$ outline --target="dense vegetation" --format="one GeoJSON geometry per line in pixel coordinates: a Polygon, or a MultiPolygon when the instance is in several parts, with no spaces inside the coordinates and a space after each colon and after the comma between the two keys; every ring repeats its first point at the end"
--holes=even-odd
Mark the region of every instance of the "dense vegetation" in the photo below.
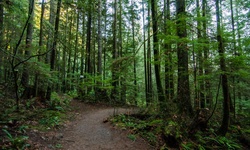
{"type": "Polygon", "coordinates": [[[158,148],[207,149],[249,149],[250,104],[249,83],[250,75],[249,60],[250,40],[249,36],[250,2],[238,0],[217,0],[213,1],[201,0],[193,0],[189,1],[181,0],[103,0],[0,0],[0,136],[1,149],[13,148],[22,149],[27,148],[27,136],[23,136],[28,129],[38,126],[39,130],[58,126],[65,117],[64,113],[72,97],[87,102],[100,102],[112,104],[116,107],[126,104],[143,108],[141,114],[131,115],[120,115],[110,120],[114,123],[131,130],[130,140],[135,140],[138,134],[158,148]]]}

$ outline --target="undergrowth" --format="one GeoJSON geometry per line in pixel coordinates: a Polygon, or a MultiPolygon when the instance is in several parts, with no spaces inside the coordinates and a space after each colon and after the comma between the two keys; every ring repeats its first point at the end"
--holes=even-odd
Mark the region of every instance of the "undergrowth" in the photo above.
{"type": "Polygon", "coordinates": [[[20,109],[18,113],[13,105],[15,100],[7,100],[12,103],[5,104],[5,108],[0,110],[0,149],[6,150],[12,149],[16,149],[20,150],[29,148],[32,145],[28,142],[29,138],[26,133],[33,130],[40,131],[46,131],[52,129],[59,128],[62,124],[66,118],[65,112],[70,108],[68,107],[72,97],[65,95],[59,95],[56,93],[52,93],[50,102],[43,103],[37,98],[33,98],[28,100],[22,101],[20,109]]]}
{"type": "Polygon", "coordinates": [[[153,146],[158,149],[165,150],[174,148],[175,149],[191,150],[196,149],[201,150],[226,149],[231,150],[246,149],[245,145],[242,144],[238,139],[240,135],[239,132],[239,128],[232,125],[230,126],[230,130],[226,136],[220,136],[216,134],[215,130],[211,127],[204,131],[198,131],[192,135],[187,132],[187,127],[174,118],[162,119],[159,117],[147,115],[139,115],[141,114],[129,115],[122,114],[114,117],[110,119],[112,123],[120,128],[124,129],[128,129],[130,132],[128,138],[134,141],[136,137],[140,136],[146,140],[153,146]]]}

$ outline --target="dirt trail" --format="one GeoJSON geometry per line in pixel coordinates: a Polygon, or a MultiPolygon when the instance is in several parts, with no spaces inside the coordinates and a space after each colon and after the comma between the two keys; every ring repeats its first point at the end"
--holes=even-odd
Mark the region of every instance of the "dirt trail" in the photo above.
{"type": "MultiPolygon", "coordinates": [[[[103,123],[104,120],[113,115],[114,111],[114,108],[104,106],[100,105],[99,106],[93,105],[89,105],[75,101],[72,101],[73,108],[79,110],[74,113],[78,115],[67,127],[67,128],[62,131],[62,138],[60,142],[64,150],[149,150],[154,149],[148,145],[144,140],[138,137],[135,141],[133,141],[127,137],[129,133],[120,129],[115,129],[111,124],[107,123],[103,123]]],[[[126,109],[122,108],[118,108],[118,113],[124,113],[131,110],[126,109]]]]}

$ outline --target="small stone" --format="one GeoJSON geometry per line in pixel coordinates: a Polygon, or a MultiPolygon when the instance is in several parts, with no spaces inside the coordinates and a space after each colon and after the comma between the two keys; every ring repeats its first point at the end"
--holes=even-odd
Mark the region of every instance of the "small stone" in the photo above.
{"type": "Polygon", "coordinates": [[[59,139],[63,138],[63,134],[62,133],[58,133],[55,137],[57,138],[55,139],[59,139]]]}
{"type": "Polygon", "coordinates": [[[45,140],[47,139],[43,136],[41,136],[41,139],[45,140]]]}

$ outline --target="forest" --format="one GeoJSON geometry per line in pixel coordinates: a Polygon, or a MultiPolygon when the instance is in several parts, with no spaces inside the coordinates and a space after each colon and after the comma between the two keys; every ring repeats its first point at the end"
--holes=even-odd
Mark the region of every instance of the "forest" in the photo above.
{"type": "MultiPolygon", "coordinates": [[[[134,142],[141,137],[150,145],[151,149],[183,149],[187,150],[196,149],[250,149],[250,143],[250,81],[250,1],[235,0],[90,0],[0,0],[0,149],[36,149],[31,132],[46,133],[63,128],[65,123],[71,121],[70,114],[76,110],[76,106],[91,106],[98,110],[97,106],[114,108],[114,113],[104,121],[123,129],[130,133],[126,137],[134,142]],[[128,112],[119,115],[115,113],[118,108],[132,108],[138,110],[136,113],[128,112]]],[[[49,148],[54,149],[63,149],[63,144],[55,143],[49,148]]]]}

